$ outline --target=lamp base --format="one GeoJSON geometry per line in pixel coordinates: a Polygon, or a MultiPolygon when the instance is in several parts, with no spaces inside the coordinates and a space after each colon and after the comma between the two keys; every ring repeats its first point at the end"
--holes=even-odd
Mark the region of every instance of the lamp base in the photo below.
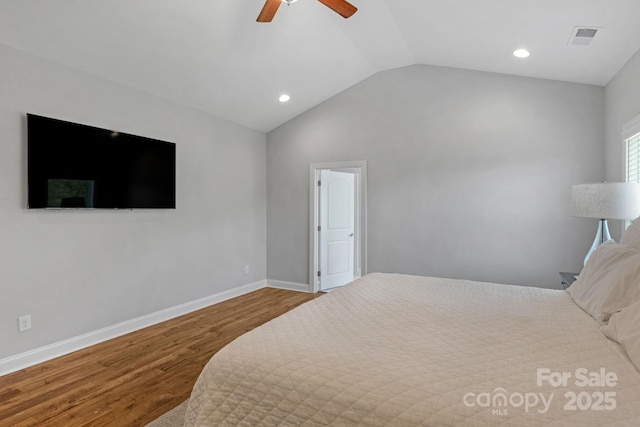
{"type": "Polygon", "coordinates": [[[599,245],[608,240],[612,240],[609,232],[607,220],[605,219],[600,219],[598,225],[596,236],[590,249],[586,255],[584,259],[584,266],[587,262],[592,253],[596,250],[599,245]]]}

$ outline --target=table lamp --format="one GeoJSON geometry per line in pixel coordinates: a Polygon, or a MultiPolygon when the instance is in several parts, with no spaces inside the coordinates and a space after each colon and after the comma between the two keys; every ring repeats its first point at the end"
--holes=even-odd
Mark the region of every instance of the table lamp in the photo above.
{"type": "Polygon", "coordinates": [[[611,239],[608,227],[607,220],[612,219],[624,220],[633,219],[640,215],[640,184],[620,182],[606,183],[596,183],[573,185],[571,195],[571,215],[576,217],[599,218],[599,223],[594,241],[584,260],[584,265],[595,250],[601,243],[611,239]]]}

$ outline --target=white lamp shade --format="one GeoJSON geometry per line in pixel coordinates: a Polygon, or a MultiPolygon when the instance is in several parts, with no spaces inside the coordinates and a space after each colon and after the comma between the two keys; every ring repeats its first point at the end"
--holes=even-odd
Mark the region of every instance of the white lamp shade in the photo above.
{"type": "Polygon", "coordinates": [[[582,217],[604,219],[633,219],[640,216],[640,184],[616,182],[614,183],[603,183],[581,184],[572,186],[571,200],[571,216],[582,217]]]}

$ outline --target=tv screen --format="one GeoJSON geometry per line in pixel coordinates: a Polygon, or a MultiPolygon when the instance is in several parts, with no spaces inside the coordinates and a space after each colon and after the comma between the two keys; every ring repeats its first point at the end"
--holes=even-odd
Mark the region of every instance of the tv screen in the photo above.
{"type": "Polygon", "coordinates": [[[64,121],[27,113],[28,131],[28,206],[31,209],[48,208],[95,208],[100,209],[175,208],[175,143],[167,142],[64,121]]]}

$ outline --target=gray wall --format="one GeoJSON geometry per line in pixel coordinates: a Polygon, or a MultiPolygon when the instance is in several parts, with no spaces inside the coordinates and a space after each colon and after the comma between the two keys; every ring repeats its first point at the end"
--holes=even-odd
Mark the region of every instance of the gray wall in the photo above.
{"type": "Polygon", "coordinates": [[[368,272],[396,272],[552,287],[559,286],[558,271],[577,271],[595,233],[596,221],[569,217],[570,184],[603,180],[604,176],[604,89],[600,87],[429,66],[412,66],[379,73],[267,134],[267,278],[306,284],[308,277],[309,163],[355,160],[368,160],[368,272]]]}
{"type": "Polygon", "coordinates": [[[62,340],[266,278],[266,159],[265,135],[131,89],[20,52],[0,45],[0,305],[0,358],[62,340]],[[177,144],[177,209],[145,211],[48,211],[26,209],[26,112],[172,141],[177,144]],[[17,316],[33,314],[33,330],[17,333],[17,316]],[[244,264],[250,265],[249,275],[244,273],[244,264]]]}
{"type": "Polygon", "coordinates": [[[611,181],[620,181],[625,179],[623,166],[625,154],[623,150],[624,145],[621,136],[623,124],[636,116],[640,113],[640,49],[605,87],[606,117],[606,180],[611,181]]]}

